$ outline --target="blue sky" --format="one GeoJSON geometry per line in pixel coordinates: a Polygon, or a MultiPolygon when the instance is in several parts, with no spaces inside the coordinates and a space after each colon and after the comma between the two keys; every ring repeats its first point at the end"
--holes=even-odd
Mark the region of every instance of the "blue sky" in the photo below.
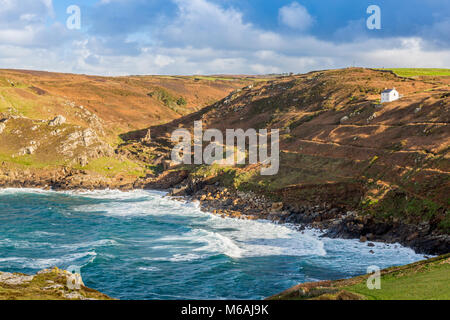
{"type": "Polygon", "coordinates": [[[0,68],[19,68],[106,75],[148,74],[256,74],[287,72],[304,72],[320,69],[346,67],[352,65],[371,67],[450,67],[450,1],[444,0],[339,0],[299,0],[295,1],[277,0],[53,0],[0,0],[0,68]],[[367,9],[372,4],[381,8],[381,30],[370,30],[366,27],[367,9]],[[81,30],[68,30],[66,23],[69,16],[66,11],[71,4],[81,8],[81,30]]]}

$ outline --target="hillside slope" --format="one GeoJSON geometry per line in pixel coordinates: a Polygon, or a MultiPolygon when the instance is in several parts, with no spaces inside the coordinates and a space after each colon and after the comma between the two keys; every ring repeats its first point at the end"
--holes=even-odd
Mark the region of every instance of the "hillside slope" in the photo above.
{"type": "Polygon", "coordinates": [[[269,298],[269,300],[305,300],[309,299],[316,300],[450,300],[450,294],[450,255],[446,255],[404,266],[385,269],[380,272],[380,289],[372,290],[368,289],[367,282],[369,275],[365,275],[350,279],[301,284],[269,298]]]}
{"type": "MultiPolygon", "coordinates": [[[[233,190],[252,192],[263,195],[278,205],[279,219],[285,221],[288,212],[290,222],[304,222],[306,208],[321,207],[306,219],[315,223],[325,222],[330,236],[401,242],[424,252],[445,253],[450,251],[449,179],[450,113],[450,76],[436,76],[404,78],[389,71],[351,68],[338,70],[319,71],[301,75],[260,79],[252,77],[128,77],[110,78],[8,70],[0,71],[0,186],[72,188],[138,188],[173,187],[181,182],[204,181],[200,186],[211,182],[233,190]],[[183,166],[175,175],[168,171],[157,178],[167,167],[172,147],[169,136],[177,128],[192,128],[195,120],[203,120],[204,128],[227,129],[281,129],[280,172],[273,176],[260,176],[260,164],[231,167],[183,166]],[[395,86],[403,97],[398,101],[380,105],[380,91],[395,86]],[[348,214],[349,210],[357,211],[359,215],[348,214]],[[222,100],[208,105],[213,98],[222,100]],[[152,126],[142,131],[137,128],[152,126]]],[[[268,213],[257,204],[243,207],[228,205],[233,211],[246,210],[263,216],[268,213]]]]}
{"type": "Polygon", "coordinates": [[[0,70],[0,112],[25,116],[35,119],[49,119],[61,114],[74,123],[85,124],[90,121],[78,113],[89,112],[97,116],[106,123],[107,129],[122,132],[142,128],[151,124],[164,123],[201,108],[221,99],[232,91],[253,82],[253,79],[241,77],[215,78],[172,76],[143,76],[107,77],[20,70],[0,70]]]}
{"type": "Polygon", "coordinates": [[[66,167],[74,169],[82,168],[111,176],[122,172],[131,173],[134,178],[149,171],[144,163],[134,163],[115,155],[114,147],[121,142],[119,134],[153,124],[165,123],[201,108],[223,98],[232,91],[256,80],[255,78],[235,77],[222,78],[145,76],[115,77],[105,77],[18,70],[0,70],[0,158],[1,164],[0,173],[11,173],[13,177],[27,170],[42,172],[56,170],[52,175],[67,176],[65,172],[56,169],[66,167]]]}
{"type": "MultiPolygon", "coordinates": [[[[403,78],[387,71],[353,68],[338,70],[322,71],[255,84],[231,95],[221,101],[198,112],[176,120],[168,124],[151,128],[152,143],[137,142],[148,130],[137,131],[125,136],[128,142],[120,148],[122,153],[144,160],[146,151],[151,153],[157,150],[168,158],[171,149],[170,134],[176,128],[192,128],[194,120],[203,120],[205,128],[216,128],[223,131],[228,128],[281,128],[281,163],[278,175],[266,177],[260,175],[258,166],[206,169],[195,167],[187,168],[192,171],[202,170],[203,176],[216,175],[221,184],[244,191],[252,191],[265,194],[275,201],[282,201],[286,210],[301,214],[300,207],[320,205],[361,211],[366,217],[330,228],[330,235],[349,237],[369,236],[375,239],[389,231],[393,225],[403,230],[400,235],[391,233],[390,240],[411,243],[433,233],[450,234],[449,198],[450,94],[450,77],[403,78]],[[396,87],[403,98],[395,102],[379,105],[381,90],[396,87]],[[415,225],[412,229],[402,224],[415,225]]],[[[443,252],[450,250],[448,241],[441,244],[443,252]]]]}

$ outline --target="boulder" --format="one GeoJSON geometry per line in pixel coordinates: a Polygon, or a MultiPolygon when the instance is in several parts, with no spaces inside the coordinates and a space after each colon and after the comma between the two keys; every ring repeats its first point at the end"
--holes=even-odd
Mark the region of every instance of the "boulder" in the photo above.
{"type": "Polygon", "coordinates": [[[152,130],[148,129],[146,134],[144,138],[141,139],[141,143],[150,143],[151,141],[151,131],[152,130]]]}
{"type": "Polygon", "coordinates": [[[31,144],[31,145],[21,149],[19,152],[19,154],[20,156],[25,155],[30,155],[34,154],[37,149],[37,144],[31,144]]]}
{"type": "Polygon", "coordinates": [[[30,276],[18,274],[7,273],[0,272],[0,283],[12,286],[21,285],[23,285],[32,281],[34,277],[35,276],[30,276]]]}
{"type": "Polygon", "coordinates": [[[349,119],[349,117],[347,116],[345,116],[340,119],[340,123],[342,124],[348,121],[349,119]]]}
{"type": "Polygon", "coordinates": [[[60,115],[59,115],[54,118],[54,119],[49,122],[49,126],[58,126],[62,125],[66,123],[66,118],[64,116],[60,115]]]}
{"type": "Polygon", "coordinates": [[[281,211],[283,208],[283,203],[281,202],[277,202],[279,203],[272,203],[272,205],[271,210],[274,211],[281,211]]]}
{"type": "Polygon", "coordinates": [[[87,156],[85,155],[80,156],[77,160],[78,164],[82,167],[84,167],[88,165],[89,164],[89,160],[87,156]]]}

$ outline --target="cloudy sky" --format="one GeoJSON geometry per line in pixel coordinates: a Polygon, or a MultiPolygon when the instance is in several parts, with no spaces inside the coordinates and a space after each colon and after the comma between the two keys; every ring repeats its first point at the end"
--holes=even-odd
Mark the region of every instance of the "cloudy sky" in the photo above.
{"type": "Polygon", "coordinates": [[[450,1],[446,0],[298,0],[294,1],[276,0],[0,0],[0,68],[16,68],[105,75],[153,74],[258,74],[288,72],[305,72],[313,70],[351,66],[380,67],[450,67],[450,1]],[[381,30],[368,30],[366,20],[370,17],[366,10],[371,4],[381,7],[381,30]],[[67,28],[67,8],[72,5],[79,6],[81,14],[81,29],[67,28]]]}

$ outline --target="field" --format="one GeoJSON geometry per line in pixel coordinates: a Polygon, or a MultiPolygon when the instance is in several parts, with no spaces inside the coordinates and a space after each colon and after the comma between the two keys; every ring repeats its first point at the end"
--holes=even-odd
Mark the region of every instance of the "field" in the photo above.
{"type": "Polygon", "coordinates": [[[385,69],[387,70],[391,70],[396,74],[399,76],[404,77],[408,77],[429,76],[450,76],[450,69],[428,68],[395,68],[391,69],[385,69]]]}
{"type": "Polygon", "coordinates": [[[443,256],[415,263],[410,265],[390,268],[381,271],[380,289],[369,290],[367,284],[368,275],[358,277],[344,280],[302,284],[270,298],[276,300],[318,299],[319,300],[340,300],[344,299],[357,300],[450,300],[450,255],[448,254],[443,256]]]}

